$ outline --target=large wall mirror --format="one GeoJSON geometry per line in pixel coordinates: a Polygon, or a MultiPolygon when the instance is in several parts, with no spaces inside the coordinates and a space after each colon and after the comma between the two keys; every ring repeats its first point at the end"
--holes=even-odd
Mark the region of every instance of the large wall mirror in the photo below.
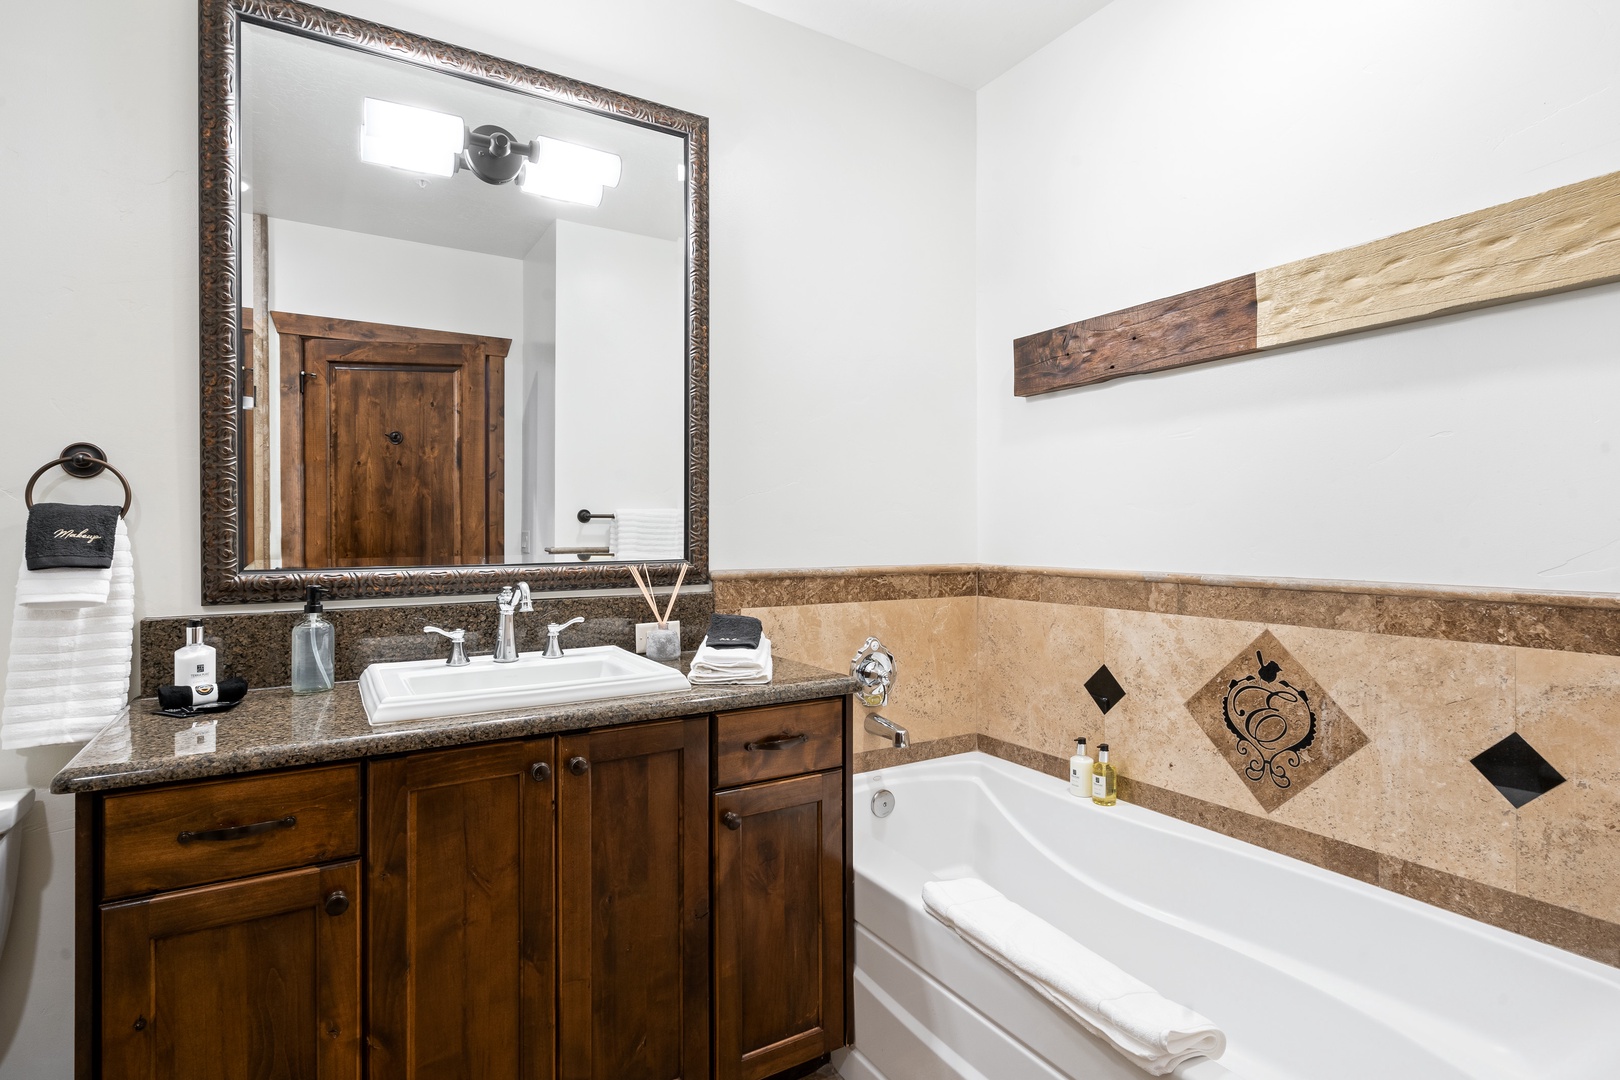
{"type": "Polygon", "coordinates": [[[689,561],[688,580],[707,580],[706,123],[701,117],[312,7],[250,0],[203,0],[201,128],[204,599],[209,602],[296,599],[308,583],[325,584],[336,598],[484,592],[521,577],[537,587],[568,588],[628,584],[627,563],[649,563],[661,582],[689,561]]]}

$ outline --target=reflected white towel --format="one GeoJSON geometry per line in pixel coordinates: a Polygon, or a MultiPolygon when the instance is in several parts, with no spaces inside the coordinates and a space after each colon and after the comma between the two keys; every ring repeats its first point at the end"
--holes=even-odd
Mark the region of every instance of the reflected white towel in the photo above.
{"type": "Polygon", "coordinates": [[[657,509],[616,509],[610,532],[609,545],[617,561],[653,560],[679,560],[685,555],[684,511],[657,509]]]}
{"type": "Polygon", "coordinates": [[[1192,1057],[1219,1058],[1227,1045],[1224,1033],[1205,1017],[1166,998],[975,877],[925,883],[921,894],[929,912],[967,941],[1150,1074],[1164,1076],[1192,1057]]]}
{"type": "MultiPolygon", "coordinates": [[[[29,571],[25,560],[19,569],[16,597],[17,604],[31,607],[74,608],[106,603],[109,597],[113,571],[112,566],[100,569],[65,567],[34,571],[29,571]]],[[[128,555],[128,539],[125,523],[120,516],[116,527],[114,553],[114,566],[117,561],[120,541],[128,555]]]]}
{"type": "MultiPolygon", "coordinates": [[[[0,711],[0,748],[13,749],[48,744],[86,741],[120,713],[128,701],[133,639],[134,585],[133,555],[127,531],[120,520],[105,602],[73,607],[24,604],[21,585],[14,615],[3,707],[0,711]]],[[[40,577],[63,570],[32,572],[40,577]]]]}
{"type": "Polygon", "coordinates": [[[753,649],[739,648],[711,648],[705,638],[698,649],[690,666],[687,680],[694,684],[726,684],[757,685],[770,683],[774,674],[770,639],[762,637],[759,646],[753,649]]]}

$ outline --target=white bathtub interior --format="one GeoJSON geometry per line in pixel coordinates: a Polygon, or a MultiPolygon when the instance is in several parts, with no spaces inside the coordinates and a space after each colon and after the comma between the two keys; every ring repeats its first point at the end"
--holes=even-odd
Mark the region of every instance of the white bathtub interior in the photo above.
{"type": "Polygon", "coordinates": [[[1144,1075],[924,912],[919,890],[930,879],[974,875],[1170,997],[1208,1016],[1226,1030],[1230,1047],[1219,1063],[1192,1062],[1174,1074],[1188,1080],[1345,1080],[1377,1076],[1414,1079],[1620,1078],[1620,971],[1126,803],[1105,809],[1069,795],[1067,783],[976,752],[864,774],[857,778],[854,825],[857,935],[855,1052],[840,1067],[850,1080],[1140,1077],[1144,1075]],[[892,790],[896,809],[882,820],[866,810],[873,791],[892,790]]]}

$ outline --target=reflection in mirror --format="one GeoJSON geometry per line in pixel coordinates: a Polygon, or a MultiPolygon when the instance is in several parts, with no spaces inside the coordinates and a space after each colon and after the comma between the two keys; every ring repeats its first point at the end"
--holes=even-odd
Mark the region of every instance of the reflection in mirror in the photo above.
{"type": "Polygon", "coordinates": [[[241,33],[242,412],[239,462],[244,570],[681,559],[686,553],[686,188],[684,139],[679,135],[247,22],[241,33]]]}

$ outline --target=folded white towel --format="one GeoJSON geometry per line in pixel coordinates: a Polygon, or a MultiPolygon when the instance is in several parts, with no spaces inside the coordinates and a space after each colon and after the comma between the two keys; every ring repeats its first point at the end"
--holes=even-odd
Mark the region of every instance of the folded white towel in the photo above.
{"type": "Polygon", "coordinates": [[[1219,1058],[1227,1045],[1224,1033],[1205,1017],[1166,998],[975,877],[925,883],[922,893],[928,911],[967,941],[1150,1074],[1164,1076],[1192,1057],[1219,1058]]]}
{"type": "Polygon", "coordinates": [[[609,545],[617,560],[626,561],[649,560],[674,560],[683,558],[685,553],[685,513],[681,510],[649,509],[616,509],[611,525],[609,545]]]}
{"type": "MultiPolygon", "coordinates": [[[[16,594],[17,603],[28,607],[73,608],[106,603],[110,592],[113,570],[111,566],[101,569],[79,568],[56,568],[30,572],[25,561],[20,565],[16,594]]],[[[123,543],[124,556],[128,558],[128,538],[124,519],[119,518],[116,528],[114,552],[114,566],[119,558],[119,542],[123,543]]]]}
{"type": "Polygon", "coordinates": [[[690,666],[687,680],[694,684],[738,684],[753,685],[770,684],[773,673],[771,641],[763,636],[755,649],[737,648],[714,648],[709,646],[706,638],[701,643],[690,666]]]}
{"type": "MultiPolygon", "coordinates": [[[[11,749],[54,743],[85,742],[121,712],[128,700],[132,655],[134,611],[134,571],[131,545],[123,521],[119,522],[106,600],[79,606],[31,604],[24,601],[21,580],[14,616],[3,708],[0,712],[0,748],[11,749]]],[[[52,570],[33,572],[34,578],[82,571],[52,570]]]]}

